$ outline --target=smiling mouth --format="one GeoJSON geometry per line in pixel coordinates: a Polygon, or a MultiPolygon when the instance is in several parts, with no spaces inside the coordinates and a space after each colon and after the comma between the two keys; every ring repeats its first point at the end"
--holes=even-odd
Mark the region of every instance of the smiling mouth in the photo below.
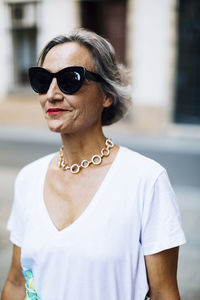
{"type": "Polygon", "coordinates": [[[58,108],[54,108],[52,109],[48,109],[48,112],[47,110],[48,114],[52,115],[53,114],[59,114],[67,111],[69,111],[64,109],[58,108]]]}

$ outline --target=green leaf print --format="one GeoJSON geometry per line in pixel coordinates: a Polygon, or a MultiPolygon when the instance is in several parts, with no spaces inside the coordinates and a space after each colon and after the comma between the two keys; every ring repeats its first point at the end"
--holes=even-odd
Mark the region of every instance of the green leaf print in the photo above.
{"type": "Polygon", "coordinates": [[[31,270],[23,270],[22,272],[25,278],[26,282],[25,286],[26,290],[26,296],[25,300],[37,300],[41,299],[37,294],[35,288],[35,286],[33,274],[31,270]]]}

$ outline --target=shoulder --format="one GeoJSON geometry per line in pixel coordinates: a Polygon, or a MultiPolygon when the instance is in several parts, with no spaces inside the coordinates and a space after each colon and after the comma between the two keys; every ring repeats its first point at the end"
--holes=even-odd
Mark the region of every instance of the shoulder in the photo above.
{"type": "Polygon", "coordinates": [[[167,170],[160,164],[154,160],[143,155],[128,148],[121,146],[120,149],[120,163],[123,170],[124,168],[124,172],[128,174],[129,176],[133,178],[134,176],[141,179],[154,181],[158,178],[160,174],[167,170]]]}
{"type": "Polygon", "coordinates": [[[30,179],[33,180],[39,176],[44,172],[47,170],[49,164],[53,157],[56,153],[51,153],[30,163],[22,168],[17,175],[15,182],[15,185],[23,185],[27,183],[30,179]]]}
{"type": "Polygon", "coordinates": [[[150,169],[151,173],[152,171],[157,172],[162,172],[164,169],[164,167],[160,164],[154,160],[141,154],[130,149],[122,146],[120,146],[121,157],[123,161],[132,167],[137,168],[137,170],[142,170],[148,172],[150,169]]]}

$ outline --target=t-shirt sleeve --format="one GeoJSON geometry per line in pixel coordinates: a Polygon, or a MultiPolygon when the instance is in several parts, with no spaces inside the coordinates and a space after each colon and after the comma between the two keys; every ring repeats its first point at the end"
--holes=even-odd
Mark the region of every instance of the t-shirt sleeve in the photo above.
{"type": "Polygon", "coordinates": [[[7,227],[7,228],[10,232],[10,239],[12,243],[20,247],[22,246],[22,243],[24,235],[25,228],[24,219],[24,214],[25,208],[23,202],[24,204],[24,192],[22,188],[20,187],[22,186],[20,173],[19,173],[15,181],[14,190],[14,198],[12,207],[10,215],[8,220],[7,227]]]}
{"type": "Polygon", "coordinates": [[[181,218],[177,201],[176,200],[175,194],[172,188],[167,174],[165,170],[163,170],[155,182],[152,189],[145,202],[143,208],[141,231],[141,242],[143,249],[144,255],[149,255],[154,254],[167,249],[182,245],[186,242],[183,230],[181,224],[181,218]]]}

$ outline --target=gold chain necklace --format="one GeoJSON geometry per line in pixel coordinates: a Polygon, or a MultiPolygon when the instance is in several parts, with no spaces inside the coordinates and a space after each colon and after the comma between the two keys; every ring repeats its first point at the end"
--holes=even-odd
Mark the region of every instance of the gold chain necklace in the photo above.
{"type": "Polygon", "coordinates": [[[79,173],[80,169],[89,167],[90,164],[97,165],[101,164],[103,156],[104,157],[106,157],[110,155],[110,149],[114,147],[114,144],[112,140],[107,138],[105,142],[106,148],[102,148],[101,150],[101,154],[100,155],[96,154],[92,156],[91,160],[85,160],[87,159],[82,160],[80,164],[74,164],[70,166],[67,165],[64,158],[64,146],[62,145],[60,149],[59,156],[60,156],[58,166],[64,170],[64,171],[69,170],[70,170],[71,173],[75,174],[79,173]]]}

